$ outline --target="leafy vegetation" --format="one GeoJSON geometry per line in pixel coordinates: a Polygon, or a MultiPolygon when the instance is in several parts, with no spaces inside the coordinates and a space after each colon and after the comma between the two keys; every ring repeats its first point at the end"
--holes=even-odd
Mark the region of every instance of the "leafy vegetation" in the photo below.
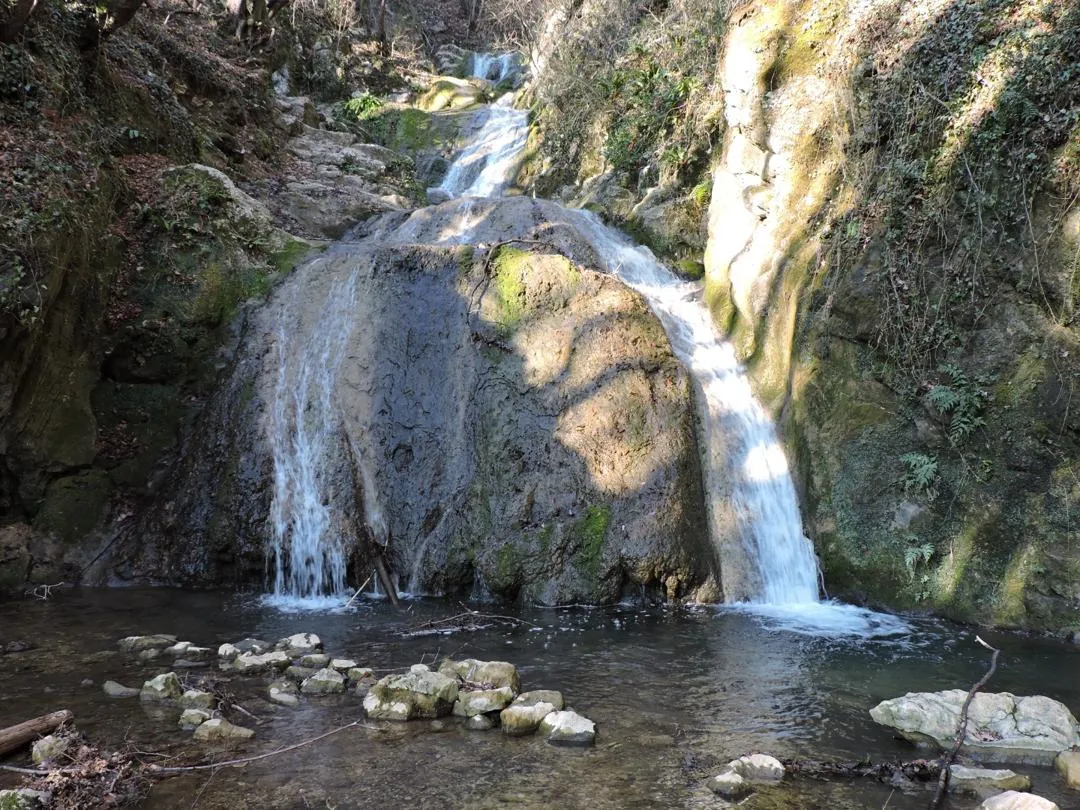
{"type": "Polygon", "coordinates": [[[932,502],[937,496],[938,462],[935,457],[920,453],[906,453],[900,459],[907,469],[900,480],[905,492],[921,495],[932,502]]]}

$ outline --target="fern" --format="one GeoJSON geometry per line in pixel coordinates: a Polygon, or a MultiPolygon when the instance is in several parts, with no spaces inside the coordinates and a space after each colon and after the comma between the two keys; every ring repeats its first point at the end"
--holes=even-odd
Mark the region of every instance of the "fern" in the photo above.
{"type": "Polygon", "coordinates": [[[900,480],[906,491],[923,495],[929,500],[933,500],[937,495],[936,483],[938,472],[938,463],[936,458],[919,453],[906,453],[900,459],[908,469],[900,480]]]}
{"type": "Polygon", "coordinates": [[[920,566],[929,562],[932,558],[936,550],[934,544],[929,542],[911,544],[904,550],[904,564],[910,579],[914,580],[916,571],[920,566]]]}
{"type": "Polygon", "coordinates": [[[950,384],[936,384],[926,393],[926,398],[940,413],[949,417],[948,436],[953,445],[958,447],[986,423],[981,414],[986,393],[974,384],[960,368],[951,364],[944,364],[938,370],[950,378],[950,384]]]}

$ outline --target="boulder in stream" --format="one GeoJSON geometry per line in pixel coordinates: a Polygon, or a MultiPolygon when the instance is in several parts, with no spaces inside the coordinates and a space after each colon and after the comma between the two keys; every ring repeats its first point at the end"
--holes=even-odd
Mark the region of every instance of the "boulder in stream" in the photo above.
{"type": "Polygon", "coordinates": [[[161,651],[177,643],[177,637],[173,635],[156,634],[154,635],[132,636],[121,639],[118,643],[121,651],[133,654],[137,654],[149,650],[161,651]]]}
{"type": "Polygon", "coordinates": [[[213,718],[198,725],[194,733],[193,738],[206,741],[246,739],[254,736],[254,730],[233,724],[222,718],[213,718]]]}
{"type": "MultiPolygon", "coordinates": [[[[1058,753],[1079,745],[1077,721],[1064,704],[1044,696],[1019,697],[1009,693],[980,693],[975,694],[970,705],[965,739],[961,751],[973,757],[993,761],[1050,764],[1058,753]]],[[[909,693],[905,696],[881,702],[869,712],[876,722],[894,729],[903,737],[918,745],[930,745],[945,749],[953,744],[959,720],[960,710],[967,696],[965,691],[957,689],[930,693],[909,693]]]]}
{"type": "Polygon", "coordinates": [[[179,698],[183,693],[183,689],[178,678],[174,672],[169,672],[158,675],[144,683],[139,695],[141,700],[149,702],[172,700],[179,698]]]}
{"type": "Polygon", "coordinates": [[[531,690],[522,693],[515,698],[512,704],[514,706],[531,706],[541,703],[547,703],[553,706],[555,711],[564,709],[564,699],[561,692],[554,690],[531,690]]]}
{"type": "Polygon", "coordinates": [[[180,705],[185,708],[202,709],[206,710],[213,709],[217,701],[216,697],[212,693],[204,691],[191,689],[193,690],[186,690],[179,698],[180,705]]]}
{"type": "Polygon", "coordinates": [[[290,660],[286,653],[281,650],[262,654],[242,653],[232,661],[232,668],[239,672],[253,673],[284,669],[290,666],[290,660]]]}
{"type": "Polygon", "coordinates": [[[510,736],[524,736],[536,732],[543,720],[557,708],[551,703],[540,701],[524,704],[515,703],[500,712],[500,723],[504,732],[510,736]]]}
{"type": "Polygon", "coordinates": [[[327,667],[317,671],[311,676],[302,682],[300,689],[304,694],[332,694],[344,692],[345,688],[345,676],[333,669],[327,667]]]}
{"type": "Polygon", "coordinates": [[[544,717],[539,726],[539,732],[547,736],[547,742],[553,745],[570,746],[591,746],[595,740],[595,724],[591,721],[573,711],[564,710],[551,712],[544,717]]]}
{"type": "Polygon", "coordinates": [[[295,682],[287,679],[280,679],[271,683],[268,688],[269,698],[271,701],[282,705],[293,707],[299,705],[299,689],[295,682]]]}
{"type": "Polygon", "coordinates": [[[178,724],[180,728],[186,731],[192,730],[211,719],[211,713],[205,709],[195,708],[187,708],[182,713],[179,719],[178,724]]]}
{"type": "Polygon", "coordinates": [[[366,696],[363,704],[368,716],[376,719],[407,720],[419,717],[434,718],[450,714],[458,695],[458,680],[440,673],[414,669],[407,673],[387,676],[374,684],[366,696]]]}

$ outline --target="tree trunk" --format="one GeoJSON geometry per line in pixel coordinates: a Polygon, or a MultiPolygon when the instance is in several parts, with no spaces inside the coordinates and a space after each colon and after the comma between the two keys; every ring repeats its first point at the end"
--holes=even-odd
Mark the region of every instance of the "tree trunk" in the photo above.
{"type": "Polygon", "coordinates": [[[235,36],[238,40],[242,38],[247,24],[249,14],[247,6],[247,0],[226,0],[226,10],[230,20],[236,25],[235,32],[235,36]]]}
{"type": "Polygon", "coordinates": [[[61,710],[29,720],[19,724],[0,730],[0,757],[20,748],[40,736],[50,733],[64,723],[73,720],[73,712],[66,710],[61,710]]]}
{"type": "Polygon", "coordinates": [[[37,6],[37,0],[0,0],[1,4],[0,9],[0,43],[12,43],[20,37],[29,19],[37,6]]]}
{"type": "Polygon", "coordinates": [[[390,40],[388,34],[386,20],[387,8],[387,4],[386,0],[380,0],[379,10],[378,31],[378,38],[380,45],[380,55],[387,59],[391,54],[390,40]]]}

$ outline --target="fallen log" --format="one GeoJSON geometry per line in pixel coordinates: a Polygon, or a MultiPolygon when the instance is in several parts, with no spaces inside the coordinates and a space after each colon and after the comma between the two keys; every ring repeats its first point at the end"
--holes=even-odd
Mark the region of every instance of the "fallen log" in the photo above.
{"type": "Polygon", "coordinates": [[[0,730],[0,756],[4,756],[24,746],[40,736],[50,733],[63,724],[72,720],[74,715],[68,710],[60,710],[0,730]]]}

